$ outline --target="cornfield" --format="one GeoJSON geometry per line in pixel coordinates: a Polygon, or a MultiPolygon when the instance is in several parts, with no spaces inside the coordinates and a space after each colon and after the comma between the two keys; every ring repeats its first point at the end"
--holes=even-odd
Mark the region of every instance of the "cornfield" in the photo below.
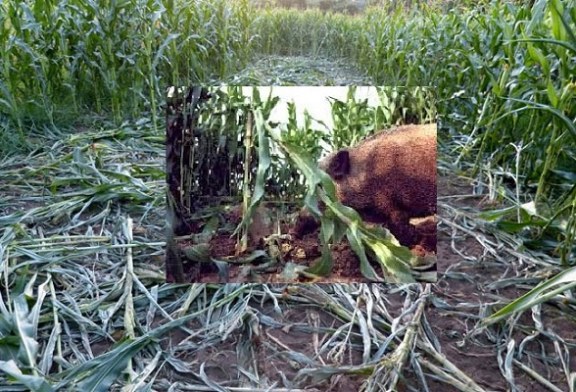
{"type": "MultiPolygon", "coordinates": [[[[576,391],[574,326],[576,271],[576,6],[571,0],[452,2],[378,2],[357,14],[255,6],[248,0],[144,0],[100,1],[0,1],[0,282],[0,385],[7,390],[194,390],[199,391],[376,390],[529,390],[576,391]],[[212,85],[256,85],[267,84],[369,84],[384,86],[382,109],[368,116],[360,104],[353,113],[336,101],[333,106],[333,148],[351,145],[364,137],[366,121],[382,126],[438,117],[439,284],[378,286],[361,284],[283,285],[253,283],[241,285],[167,284],[163,269],[166,234],[165,112],[169,86],[212,85]]],[[[287,168],[272,165],[271,178],[284,196],[304,196],[309,189],[287,168]]],[[[303,140],[315,157],[320,153],[319,134],[304,134],[294,126],[283,135],[288,144],[303,140]]],[[[242,179],[223,177],[212,183],[197,171],[197,184],[222,188],[242,185],[242,179]]],[[[238,136],[231,127],[221,131],[228,142],[238,136]]],[[[218,230],[209,223],[204,232],[218,230]]]]}

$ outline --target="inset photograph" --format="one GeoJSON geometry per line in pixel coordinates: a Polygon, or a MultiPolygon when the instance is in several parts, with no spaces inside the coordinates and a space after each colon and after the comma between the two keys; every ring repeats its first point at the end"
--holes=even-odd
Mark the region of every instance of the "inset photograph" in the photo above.
{"type": "Polygon", "coordinates": [[[225,87],[171,87],[167,93],[166,149],[167,213],[166,278],[168,282],[239,283],[436,282],[436,220],[437,207],[436,168],[437,146],[436,108],[433,89],[425,87],[394,87],[229,86],[225,87]]]}

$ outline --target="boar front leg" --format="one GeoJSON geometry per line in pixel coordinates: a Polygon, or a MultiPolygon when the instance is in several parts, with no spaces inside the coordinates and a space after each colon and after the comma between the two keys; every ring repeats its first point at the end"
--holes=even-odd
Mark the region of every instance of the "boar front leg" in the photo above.
{"type": "Polygon", "coordinates": [[[389,214],[389,221],[386,225],[390,231],[396,238],[400,243],[401,245],[409,247],[415,244],[417,235],[416,228],[408,221],[410,220],[409,216],[401,211],[397,211],[389,214]]]}

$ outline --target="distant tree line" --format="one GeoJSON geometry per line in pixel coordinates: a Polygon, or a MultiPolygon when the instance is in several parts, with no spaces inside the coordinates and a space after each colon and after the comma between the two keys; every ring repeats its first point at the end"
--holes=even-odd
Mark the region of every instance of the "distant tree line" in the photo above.
{"type": "Polygon", "coordinates": [[[269,6],[285,8],[305,9],[310,8],[316,8],[325,11],[340,12],[354,14],[363,11],[371,3],[375,3],[382,0],[253,0],[253,3],[258,6],[269,6]]]}
{"type": "MultiPolygon", "coordinates": [[[[251,0],[253,4],[259,7],[274,7],[298,9],[305,9],[310,8],[328,11],[355,14],[363,11],[369,7],[381,7],[386,9],[391,12],[400,7],[407,10],[415,7],[418,8],[425,6],[437,8],[447,11],[453,8],[472,8],[482,6],[490,3],[490,0],[251,0]]],[[[535,0],[507,0],[512,3],[519,3],[526,2],[531,6],[535,0]]]]}

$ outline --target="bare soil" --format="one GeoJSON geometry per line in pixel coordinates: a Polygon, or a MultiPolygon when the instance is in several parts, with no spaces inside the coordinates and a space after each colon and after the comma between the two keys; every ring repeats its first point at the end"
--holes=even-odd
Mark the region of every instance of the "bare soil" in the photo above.
{"type": "MultiPolygon", "coordinates": [[[[511,387],[503,377],[498,358],[505,360],[507,337],[484,331],[474,335],[469,333],[483,314],[483,309],[497,300],[511,300],[525,293],[530,287],[519,288],[517,284],[498,286],[493,284],[511,276],[513,267],[492,262],[475,237],[464,232],[459,233],[456,243],[449,227],[443,219],[441,208],[438,235],[438,259],[439,281],[433,288],[425,310],[425,317],[438,341],[441,351],[446,358],[487,391],[510,391],[511,387]]],[[[329,338],[335,329],[343,325],[343,320],[323,310],[324,303],[283,307],[281,314],[274,312],[270,303],[254,306],[261,321],[268,317],[257,336],[248,336],[244,333],[234,334],[222,342],[203,349],[200,356],[210,380],[232,386],[236,385],[237,372],[230,370],[247,363],[239,363],[238,349],[249,339],[259,348],[241,361],[251,363],[252,369],[267,386],[275,383],[279,387],[287,383],[311,391],[328,391],[339,392],[360,391],[367,376],[341,372],[321,381],[312,378],[294,379],[299,369],[297,361],[291,361],[291,356],[301,352],[327,366],[355,366],[362,362],[362,345],[347,345],[329,355],[317,355],[318,344],[329,338]]],[[[519,362],[527,363],[562,391],[567,391],[565,375],[551,340],[541,334],[535,334],[533,340],[526,344],[523,357],[517,358],[519,362]]],[[[451,207],[477,210],[482,207],[482,197],[470,196],[470,182],[451,176],[438,178],[439,199],[444,198],[451,207]]],[[[576,319],[568,320],[557,307],[546,304],[542,306],[542,318],[546,325],[546,330],[561,337],[572,347],[576,347],[576,319]]],[[[336,245],[335,249],[336,273],[343,269],[342,278],[357,271],[354,257],[346,245],[336,245]]],[[[513,370],[516,390],[523,392],[550,391],[515,364],[513,370]]],[[[388,310],[393,317],[399,316],[405,300],[403,294],[396,292],[394,284],[381,287],[381,292],[385,293],[388,310]]],[[[527,311],[518,321],[512,337],[517,344],[534,332],[531,326],[534,322],[527,311]]],[[[425,390],[419,380],[409,372],[403,372],[398,390],[403,391],[425,390]]],[[[426,381],[429,391],[458,391],[458,389],[432,377],[427,377],[426,381]]],[[[314,235],[295,244],[311,254],[317,252],[314,235]]],[[[219,254],[233,245],[220,237],[216,237],[213,254],[219,254]]],[[[569,371],[576,372],[576,349],[566,353],[569,360],[569,371]]],[[[310,285],[288,285],[285,290],[309,291],[310,285]]],[[[425,355],[415,350],[412,355],[425,355]]]]}
{"type": "MultiPolygon", "coordinates": [[[[293,225],[286,223],[281,225],[281,235],[275,240],[265,243],[264,239],[272,233],[272,225],[268,228],[263,227],[257,214],[250,229],[250,240],[248,248],[241,252],[237,250],[239,241],[228,232],[217,233],[210,240],[210,256],[214,259],[225,261],[228,267],[227,278],[223,278],[222,274],[215,265],[208,263],[196,263],[190,260],[185,260],[184,269],[188,281],[204,283],[335,283],[371,282],[361,274],[359,259],[346,240],[332,245],[330,250],[333,262],[332,270],[328,276],[312,276],[296,273],[295,269],[303,269],[313,266],[322,256],[319,240],[319,228],[302,236],[289,235],[293,230],[293,225]],[[240,259],[248,257],[256,251],[263,251],[270,256],[267,260],[258,259],[249,263],[239,263],[240,259]],[[276,259],[274,263],[266,263],[271,259],[276,259]]],[[[413,254],[434,267],[436,251],[436,218],[414,220],[420,237],[419,243],[411,248],[413,254]]],[[[233,226],[240,222],[240,217],[234,209],[226,218],[233,226]]],[[[183,252],[194,245],[191,241],[185,241],[179,245],[183,252]]],[[[380,272],[380,267],[376,261],[370,261],[374,269],[380,272]]]]}

